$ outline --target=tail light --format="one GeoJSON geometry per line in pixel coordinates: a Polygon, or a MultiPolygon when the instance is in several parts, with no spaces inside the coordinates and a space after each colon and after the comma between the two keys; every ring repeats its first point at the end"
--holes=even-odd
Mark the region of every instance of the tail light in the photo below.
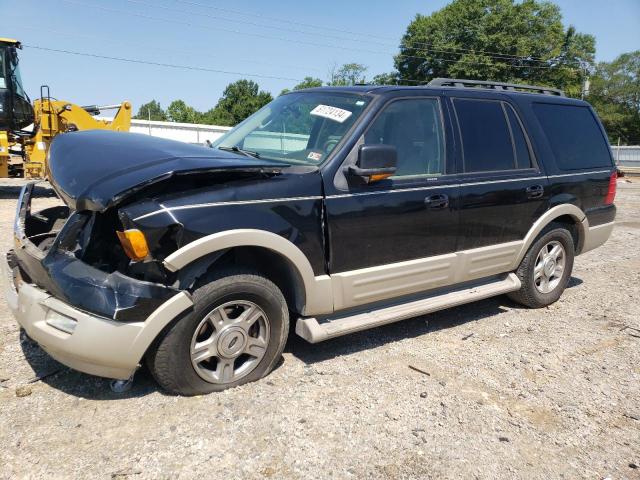
{"type": "Polygon", "coordinates": [[[617,173],[615,170],[610,177],[608,189],[604,202],[607,206],[613,204],[615,199],[617,187],[617,173]]]}

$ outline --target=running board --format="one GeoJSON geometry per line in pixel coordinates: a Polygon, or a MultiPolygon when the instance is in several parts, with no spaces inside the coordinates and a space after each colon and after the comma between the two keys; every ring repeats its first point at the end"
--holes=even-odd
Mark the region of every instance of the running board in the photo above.
{"type": "Polygon", "coordinates": [[[346,316],[323,319],[321,323],[315,318],[298,318],[295,332],[310,343],[316,343],[340,336],[411,318],[444,309],[480,300],[520,289],[521,283],[518,277],[512,272],[498,279],[493,279],[488,282],[470,287],[396,305],[379,308],[346,316]]]}

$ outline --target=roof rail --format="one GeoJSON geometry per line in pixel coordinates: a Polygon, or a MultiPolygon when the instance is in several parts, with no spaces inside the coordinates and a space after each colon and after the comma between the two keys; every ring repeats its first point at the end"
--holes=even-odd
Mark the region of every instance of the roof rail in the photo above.
{"type": "Polygon", "coordinates": [[[522,91],[530,93],[537,93],[549,95],[566,96],[563,90],[541,86],[536,86],[498,82],[462,79],[442,78],[434,78],[426,85],[432,87],[436,87],[440,86],[444,87],[473,88],[479,87],[497,90],[516,91],[522,91]]]}

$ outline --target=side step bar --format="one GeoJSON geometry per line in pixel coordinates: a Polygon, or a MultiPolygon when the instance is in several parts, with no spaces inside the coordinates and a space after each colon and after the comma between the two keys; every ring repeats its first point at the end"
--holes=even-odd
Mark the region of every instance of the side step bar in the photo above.
{"type": "Polygon", "coordinates": [[[468,303],[517,290],[522,286],[518,277],[513,273],[509,274],[500,278],[459,290],[451,291],[406,303],[374,309],[345,316],[323,319],[321,323],[315,318],[298,318],[295,332],[310,343],[316,343],[340,336],[372,328],[448,308],[468,303]]]}

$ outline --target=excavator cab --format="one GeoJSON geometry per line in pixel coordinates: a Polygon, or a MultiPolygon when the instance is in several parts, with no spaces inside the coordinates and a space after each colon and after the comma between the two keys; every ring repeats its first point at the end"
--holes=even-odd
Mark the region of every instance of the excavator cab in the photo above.
{"type": "Polygon", "coordinates": [[[16,40],[0,38],[0,131],[13,132],[22,130],[34,122],[34,110],[24,89],[20,78],[18,51],[21,47],[21,43],[16,40]]]}

